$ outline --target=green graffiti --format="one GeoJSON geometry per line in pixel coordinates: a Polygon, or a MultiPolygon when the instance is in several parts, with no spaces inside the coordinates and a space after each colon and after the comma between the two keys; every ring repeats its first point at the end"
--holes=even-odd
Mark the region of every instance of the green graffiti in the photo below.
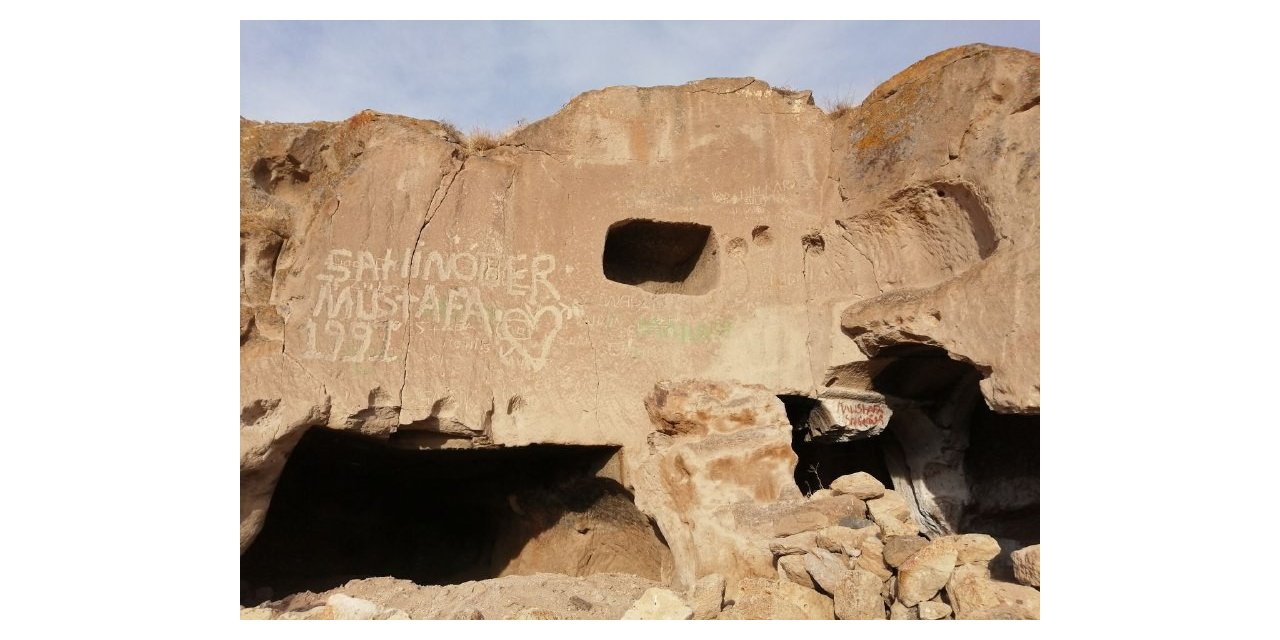
{"type": "Polygon", "coordinates": [[[638,337],[653,337],[658,339],[688,343],[703,343],[721,340],[731,328],[732,323],[727,320],[692,322],[676,319],[667,319],[650,317],[637,320],[635,328],[638,337]]]}

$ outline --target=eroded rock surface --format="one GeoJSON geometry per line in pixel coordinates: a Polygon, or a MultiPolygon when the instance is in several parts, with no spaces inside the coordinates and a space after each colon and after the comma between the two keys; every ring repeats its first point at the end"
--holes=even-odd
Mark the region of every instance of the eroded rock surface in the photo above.
{"type": "MultiPolygon", "coordinates": [[[[552,117],[530,124],[485,150],[467,144],[446,124],[366,111],[341,122],[282,124],[241,121],[241,552],[263,531],[284,466],[310,429],[334,429],[416,452],[507,450],[536,444],[613,447],[618,454],[599,470],[635,508],[600,504],[542,509],[514,489],[493,513],[516,513],[528,524],[491,580],[425,587],[389,578],[354,580],[320,598],[301,594],[242,611],[242,617],[619,618],[650,588],[670,589],[652,609],[703,618],[1038,617],[1038,591],[990,578],[990,538],[965,545],[943,536],[981,530],[1021,547],[1038,542],[1038,462],[990,471],[1001,459],[1025,459],[1026,442],[1012,454],[993,446],[1018,429],[1039,431],[1039,57],[1019,50],[973,44],[932,55],[886,81],[859,106],[828,115],[804,92],[779,89],[753,78],[718,78],[665,87],[613,87],[579,95],[552,117]],[[884,440],[885,474],[860,474],[806,497],[796,482],[794,439],[836,447],[884,440]],[[797,421],[780,397],[812,401],[797,421]],[[911,559],[938,544],[929,562],[911,559]]],[[[422,492],[465,492],[469,485],[440,483],[422,492]]]]}

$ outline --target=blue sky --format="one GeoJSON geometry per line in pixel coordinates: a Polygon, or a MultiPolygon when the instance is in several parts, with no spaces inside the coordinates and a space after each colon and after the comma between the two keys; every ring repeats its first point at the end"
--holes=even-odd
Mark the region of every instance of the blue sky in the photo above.
{"type": "Polygon", "coordinates": [[[286,122],[345,119],[364,108],[450,122],[465,131],[477,127],[500,131],[522,119],[531,122],[552,114],[580,92],[616,85],[665,85],[718,76],[754,76],[776,86],[812,90],[820,107],[839,99],[859,101],[877,85],[915,61],[947,47],[976,42],[1039,50],[1039,23],[999,21],[795,22],[253,22],[241,22],[240,65],[241,115],[252,119],[286,122]]]}

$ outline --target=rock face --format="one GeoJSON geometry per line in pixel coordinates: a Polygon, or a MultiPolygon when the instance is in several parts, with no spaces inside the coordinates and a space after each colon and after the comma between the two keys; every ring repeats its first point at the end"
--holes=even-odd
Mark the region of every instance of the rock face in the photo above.
{"type": "MultiPolygon", "coordinates": [[[[944,588],[957,618],[1015,611],[1029,616],[1026,594],[964,567],[981,567],[991,550],[984,543],[938,545],[945,535],[986,530],[1024,545],[1039,541],[1019,520],[1038,508],[1038,465],[1018,475],[971,464],[982,438],[1003,441],[1013,418],[1039,433],[1039,85],[1038,55],[992,46],[950,49],[894,75],[859,106],[828,115],[808,93],[779,89],[753,78],[717,78],[661,88],[612,87],[574,97],[561,111],[502,138],[494,147],[466,143],[448,124],[364,111],[343,122],[292,124],[241,122],[241,550],[244,555],[272,517],[288,517],[271,501],[290,456],[313,429],[343,430],[405,454],[422,454],[422,465],[456,453],[561,446],[604,447],[616,453],[592,472],[629,496],[651,526],[600,528],[595,515],[603,507],[568,505],[554,513],[532,513],[513,491],[501,513],[522,517],[523,528],[487,581],[409,589],[404,582],[377,577],[334,596],[242,610],[242,617],[364,615],[337,595],[376,604],[371,616],[620,618],[651,586],[669,588],[674,601],[647,608],[696,618],[884,618],[895,603],[912,614],[944,588]],[[885,473],[817,467],[832,487],[806,499],[796,481],[795,441],[827,446],[884,445],[885,473]],[[484,595],[551,570],[576,583],[540,579],[587,604],[524,595],[501,606],[484,595]],[[647,573],[606,595],[590,581],[616,572],[647,573]],[[895,537],[924,534],[935,541],[907,558],[895,537]],[[645,562],[611,559],[644,548],[645,562]]],[[[318,593],[343,583],[359,570],[337,567],[318,593]]],[[[423,486],[424,495],[474,490],[461,483],[423,486]]]]}
{"type": "Polygon", "coordinates": [[[1040,588],[1040,545],[1036,544],[1019,550],[1012,553],[1013,571],[1014,576],[1019,583],[1037,588],[1040,588]]]}

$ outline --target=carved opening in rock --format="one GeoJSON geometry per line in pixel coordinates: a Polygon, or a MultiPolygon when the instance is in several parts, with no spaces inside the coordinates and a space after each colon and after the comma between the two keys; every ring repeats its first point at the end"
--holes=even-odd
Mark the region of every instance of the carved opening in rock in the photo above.
{"type": "Polygon", "coordinates": [[[838,477],[862,471],[873,475],[888,487],[892,486],[892,479],[886,466],[881,438],[875,437],[858,439],[844,442],[811,440],[809,426],[809,415],[818,404],[816,399],[799,395],[780,395],[792,427],[792,448],[798,459],[794,475],[797,487],[806,495],[827,487],[838,477]]]}
{"type": "Polygon", "coordinates": [[[671,554],[655,526],[635,506],[631,496],[615,479],[619,465],[616,447],[547,445],[506,448],[412,451],[393,447],[381,440],[315,427],[301,439],[281,474],[262,531],[241,559],[242,603],[248,605],[306,590],[321,592],[356,578],[390,576],[425,584],[450,584],[515,574],[554,573],[579,576],[597,573],[629,573],[661,581],[670,573],[671,554]]]}
{"type": "Polygon", "coordinates": [[[269,158],[261,158],[252,166],[252,175],[256,186],[270,194],[275,193],[277,187],[283,180],[287,179],[292,183],[304,183],[309,181],[310,172],[302,169],[298,160],[291,155],[281,157],[269,158]]]}
{"type": "Polygon", "coordinates": [[[629,219],[614,224],[608,229],[603,255],[603,268],[605,277],[612,281],[635,286],[652,293],[669,293],[689,295],[705,294],[717,285],[719,274],[718,252],[714,231],[708,226],[692,223],[665,222],[643,219],[629,219]]]}
{"type": "Polygon", "coordinates": [[[1022,545],[1039,543],[1039,415],[998,415],[987,406],[978,385],[985,372],[971,364],[953,359],[940,347],[918,344],[901,344],[881,349],[873,360],[878,372],[873,378],[873,388],[884,394],[894,412],[884,433],[892,436],[897,446],[886,448],[888,465],[895,479],[895,488],[913,498],[926,528],[947,529],[960,533],[983,533],[1022,545]]]}

